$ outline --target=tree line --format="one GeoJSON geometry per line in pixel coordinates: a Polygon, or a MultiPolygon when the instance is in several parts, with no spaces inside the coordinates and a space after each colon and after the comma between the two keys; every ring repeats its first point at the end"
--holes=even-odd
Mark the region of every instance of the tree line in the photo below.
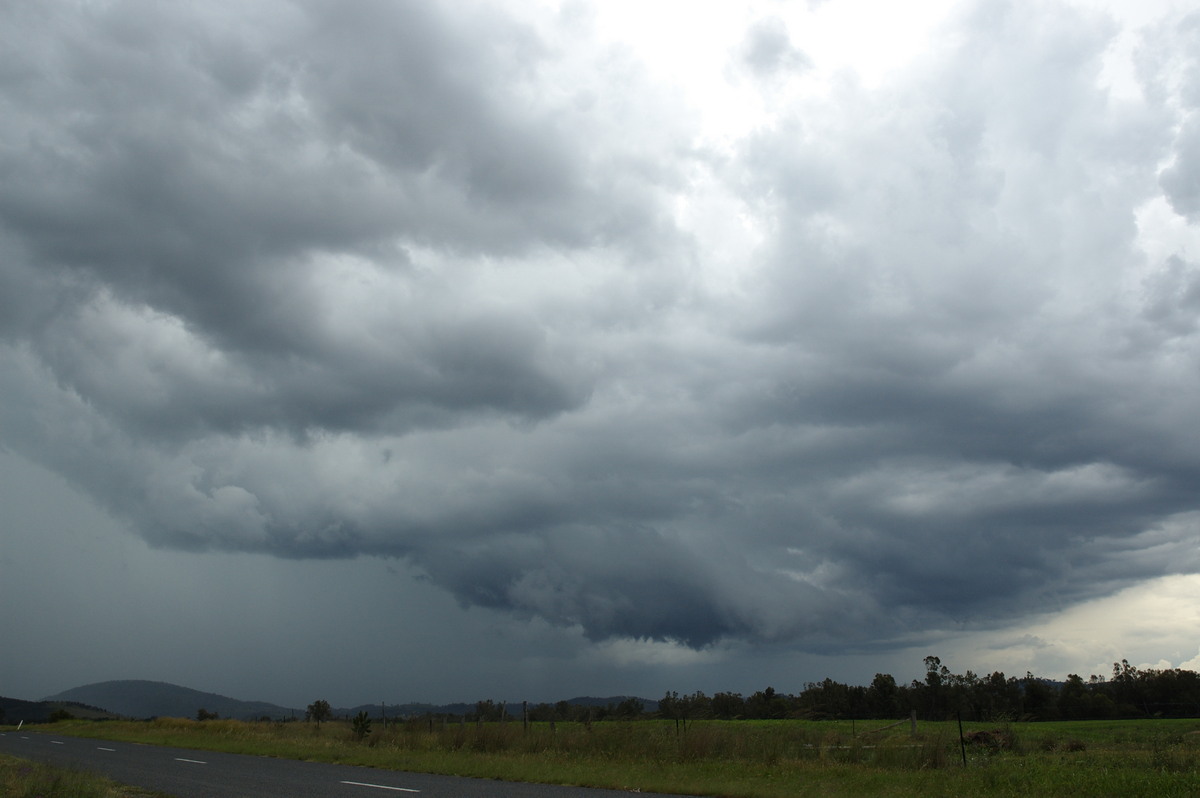
{"type": "Polygon", "coordinates": [[[935,655],[925,658],[925,678],[901,685],[890,674],[877,674],[869,686],[846,685],[830,679],[809,683],[796,695],[777,693],[770,687],[746,697],[736,693],[718,693],[710,697],[699,692],[684,696],[669,692],[659,703],[658,716],[680,720],[712,718],[722,719],[803,718],[817,719],[904,718],[915,712],[921,719],[940,720],[959,716],[966,720],[1073,720],[1149,717],[1200,717],[1200,673],[1179,669],[1139,669],[1125,660],[1114,664],[1111,679],[1092,674],[1087,680],[1074,673],[1061,682],[1035,676],[1011,677],[998,670],[984,677],[969,670],[962,674],[952,673],[935,655]]]}
{"type": "MultiPolygon", "coordinates": [[[[965,720],[1090,720],[1161,717],[1200,717],[1200,673],[1183,669],[1139,669],[1124,659],[1113,664],[1111,677],[1070,675],[1062,682],[1026,674],[1022,677],[1007,676],[999,670],[983,676],[968,670],[961,674],[952,673],[936,655],[924,658],[925,676],[902,685],[890,674],[877,673],[869,685],[849,685],[829,679],[807,683],[799,693],[787,694],[768,687],[747,696],[734,692],[680,694],[669,690],[650,712],[638,698],[627,698],[600,706],[566,702],[509,704],[485,699],[463,714],[426,713],[424,720],[472,722],[584,722],[658,718],[676,721],[677,726],[704,719],[904,719],[914,714],[923,720],[944,720],[959,717],[965,720]]],[[[318,724],[333,715],[327,702],[320,700],[309,706],[305,718],[318,724]]],[[[369,730],[365,711],[357,722],[369,730]]]]}
{"type": "Polygon", "coordinates": [[[638,719],[647,715],[644,702],[636,698],[626,698],[619,701],[601,705],[576,704],[566,701],[532,704],[509,704],[488,700],[476,702],[474,711],[464,714],[467,721],[488,722],[525,719],[531,722],[561,721],[566,722],[585,722],[604,720],[638,719]]]}
{"type": "Polygon", "coordinates": [[[648,713],[641,701],[632,698],[602,706],[582,706],[564,702],[513,707],[481,700],[466,720],[592,721],[649,718],[673,719],[678,723],[706,719],[805,719],[908,718],[914,711],[920,719],[937,720],[961,717],[965,720],[1081,720],[1150,717],[1200,717],[1200,673],[1182,669],[1139,669],[1124,659],[1114,664],[1111,677],[1070,675],[1062,682],[1026,674],[1022,677],[1008,676],[999,670],[983,676],[969,670],[961,674],[952,673],[936,655],[924,659],[925,677],[901,684],[890,674],[877,673],[869,685],[849,685],[829,679],[807,683],[798,694],[781,693],[769,687],[747,696],[733,692],[679,694],[670,690],[658,702],[657,710],[648,713]]]}

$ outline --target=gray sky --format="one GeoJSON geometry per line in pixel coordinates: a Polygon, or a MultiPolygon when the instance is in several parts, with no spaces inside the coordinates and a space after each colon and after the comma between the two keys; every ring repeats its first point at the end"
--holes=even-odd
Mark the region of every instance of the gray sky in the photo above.
{"type": "Polygon", "coordinates": [[[1200,378],[1200,17],[1171,2],[729,3],[707,12],[685,3],[86,2],[0,6],[0,638],[24,653],[0,665],[0,693],[29,699],[99,679],[150,678],[276,703],[565,698],[571,695],[800,688],[825,676],[866,683],[876,670],[911,679],[931,652],[955,669],[1105,673],[1115,657],[1161,667],[1199,663],[1200,378]]]}

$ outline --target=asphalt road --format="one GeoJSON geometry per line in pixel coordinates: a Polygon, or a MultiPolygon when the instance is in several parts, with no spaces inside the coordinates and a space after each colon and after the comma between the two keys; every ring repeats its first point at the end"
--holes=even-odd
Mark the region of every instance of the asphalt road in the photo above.
{"type": "Polygon", "coordinates": [[[101,773],[118,782],[161,791],[180,798],[383,798],[406,795],[418,798],[627,798],[628,793],[610,790],[519,783],[435,775],[127,743],[31,732],[13,731],[0,734],[0,752],[35,761],[101,773]]]}

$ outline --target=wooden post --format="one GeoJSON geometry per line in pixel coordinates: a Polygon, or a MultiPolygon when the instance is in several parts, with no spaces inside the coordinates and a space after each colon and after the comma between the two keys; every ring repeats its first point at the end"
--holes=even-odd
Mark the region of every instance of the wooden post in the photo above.
{"type": "Polygon", "coordinates": [[[523,700],[522,705],[523,732],[528,734],[528,704],[527,700],[523,700]]]}
{"type": "Polygon", "coordinates": [[[965,742],[962,725],[961,715],[961,711],[956,712],[960,737],[960,747],[962,756],[962,760],[964,768],[967,767],[967,759],[965,749],[965,742]]]}
{"type": "Polygon", "coordinates": [[[911,736],[916,737],[917,735],[917,715],[916,710],[911,710],[910,716],[911,730],[911,736]]]}

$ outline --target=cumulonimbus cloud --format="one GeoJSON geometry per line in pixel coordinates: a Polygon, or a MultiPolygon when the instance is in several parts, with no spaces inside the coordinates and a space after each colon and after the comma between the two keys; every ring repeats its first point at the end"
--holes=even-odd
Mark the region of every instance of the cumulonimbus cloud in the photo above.
{"type": "MultiPolygon", "coordinates": [[[[1138,99],[1115,98],[1101,81],[1112,25],[1057,5],[982,4],[956,21],[959,44],[872,89],[849,82],[834,95],[800,96],[719,157],[696,141],[691,112],[625,54],[564,26],[554,35],[494,10],[361,2],[347,5],[279,4],[259,20],[231,5],[179,10],[136,3],[5,10],[0,167],[1,441],[69,477],[158,546],[267,552],[287,557],[405,557],[462,600],[581,628],[589,637],[670,639],[698,647],[729,637],[827,650],[917,632],[956,616],[988,624],[1037,607],[1095,596],[1129,580],[1197,565],[1184,543],[1195,532],[1198,266],[1185,251],[1158,263],[1147,256],[1136,218],[1147,203],[1164,202],[1194,225],[1195,54],[1187,24],[1148,32],[1157,48],[1138,99]],[[738,207],[760,234],[723,279],[703,244],[712,234],[679,206],[738,207]]],[[[783,39],[762,25],[746,34],[777,92],[783,39]]]]}

